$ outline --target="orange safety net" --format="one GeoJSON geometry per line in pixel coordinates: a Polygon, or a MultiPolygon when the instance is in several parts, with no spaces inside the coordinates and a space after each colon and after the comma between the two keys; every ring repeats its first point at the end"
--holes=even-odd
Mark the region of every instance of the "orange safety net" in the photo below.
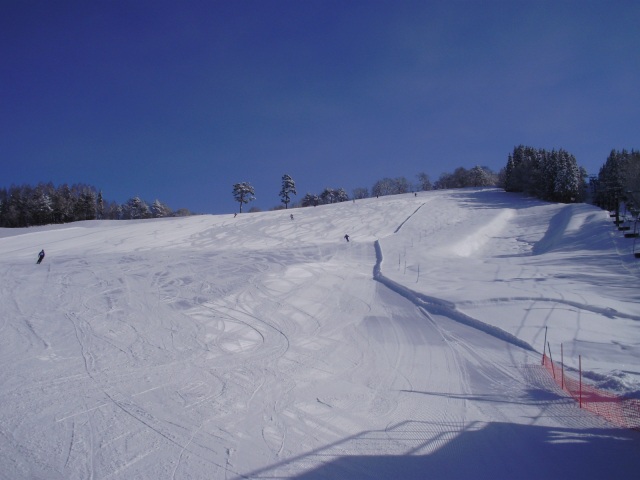
{"type": "Polygon", "coordinates": [[[552,362],[545,352],[543,356],[543,364],[552,376],[557,384],[579,403],[581,407],[604,418],[613,424],[621,427],[640,430],[640,400],[622,397],[596,388],[566,374],[561,364],[552,362]]]}

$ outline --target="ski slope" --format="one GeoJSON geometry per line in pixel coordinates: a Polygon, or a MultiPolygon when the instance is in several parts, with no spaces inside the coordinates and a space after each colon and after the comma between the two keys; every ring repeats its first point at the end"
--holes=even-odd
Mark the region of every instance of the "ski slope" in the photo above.
{"type": "Polygon", "coordinates": [[[630,478],[640,470],[640,433],[615,427],[581,409],[557,388],[540,365],[545,326],[554,357],[563,343],[566,365],[576,365],[580,354],[586,374],[594,383],[622,394],[640,393],[640,264],[632,257],[632,242],[614,229],[607,213],[587,205],[550,204],[491,189],[426,192],[286,211],[119,222],[95,221],[28,229],[0,230],[0,479],[124,479],[359,478],[449,479],[630,478]],[[34,265],[41,247],[47,254],[42,265],[34,265]]]}

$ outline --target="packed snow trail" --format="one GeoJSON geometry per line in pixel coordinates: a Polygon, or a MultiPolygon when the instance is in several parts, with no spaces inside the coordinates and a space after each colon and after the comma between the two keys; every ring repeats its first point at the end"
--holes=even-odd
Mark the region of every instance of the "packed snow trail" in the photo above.
{"type": "MultiPolygon", "coordinates": [[[[558,390],[539,365],[539,356],[489,328],[472,328],[460,321],[463,316],[500,329],[535,347],[537,338],[528,332],[541,328],[535,312],[524,315],[516,330],[510,322],[522,301],[501,299],[502,315],[486,315],[485,301],[497,302],[495,292],[516,288],[520,297],[572,301],[582,305],[613,299],[617,315],[603,317],[627,330],[638,308],[624,301],[625,290],[603,289],[571,273],[567,248],[551,260],[563,262],[555,271],[543,259],[563,246],[580,212],[567,212],[562,234],[553,237],[541,219],[552,206],[491,191],[434,192],[298,210],[293,221],[283,212],[131,222],[94,222],[0,233],[0,314],[0,479],[151,478],[535,478],[579,475],[583,478],[621,477],[639,469],[638,434],[617,429],[580,410],[558,390]],[[385,253],[380,273],[403,288],[402,294],[373,279],[377,240],[385,253]],[[34,266],[33,256],[44,246],[48,254],[43,265],[34,266]],[[556,293],[541,289],[539,278],[554,279],[556,293]],[[437,310],[414,301],[421,296],[448,308],[437,310]],[[466,241],[451,234],[465,224],[466,241]],[[535,263],[525,251],[538,245],[535,263]],[[563,272],[567,289],[558,288],[563,272]],[[490,248],[500,242],[500,254],[490,248]]],[[[627,352],[635,353],[633,340],[626,340],[627,352]]],[[[613,259],[612,247],[600,251],[613,259]]],[[[615,335],[601,328],[600,337],[615,335]]],[[[625,275],[636,275],[630,264],[625,275]]],[[[576,338],[586,334],[576,326],[576,338]]]]}

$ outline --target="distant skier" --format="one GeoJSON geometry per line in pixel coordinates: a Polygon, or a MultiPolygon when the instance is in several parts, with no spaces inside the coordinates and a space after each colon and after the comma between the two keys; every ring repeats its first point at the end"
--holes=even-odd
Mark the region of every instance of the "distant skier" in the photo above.
{"type": "Polygon", "coordinates": [[[44,258],[45,257],[45,253],[43,249],[39,252],[38,257],[37,264],[40,264],[44,258]]]}
{"type": "Polygon", "coordinates": [[[349,242],[349,235],[347,234],[346,233],[344,237],[347,242],[349,242]]]}
{"type": "Polygon", "coordinates": [[[295,219],[294,218],[293,214],[290,214],[290,215],[291,220],[295,219]]]}

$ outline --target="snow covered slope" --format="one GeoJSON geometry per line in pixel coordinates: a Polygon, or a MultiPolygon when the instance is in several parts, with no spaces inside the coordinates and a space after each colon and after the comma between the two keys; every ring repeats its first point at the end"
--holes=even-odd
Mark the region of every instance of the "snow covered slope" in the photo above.
{"type": "Polygon", "coordinates": [[[92,222],[0,232],[0,479],[248,478],[618,478],[635,474],[640,466],[640,433],[618,429],[581,410],[561,393],[539,365],[545,326],[553,354],[564,344],[565,363],[572,365],[580,353],[591,378],[624,394],[640,392],[640,348],[639,267],[632,255],[632,240],[621,238],[606,213],[587,205],[549,204],[490,189],[427,192],[287,211],[138,221],[92,222]],[[42,265],[34,265],[41,247],[48,253],[42,265]]]}

